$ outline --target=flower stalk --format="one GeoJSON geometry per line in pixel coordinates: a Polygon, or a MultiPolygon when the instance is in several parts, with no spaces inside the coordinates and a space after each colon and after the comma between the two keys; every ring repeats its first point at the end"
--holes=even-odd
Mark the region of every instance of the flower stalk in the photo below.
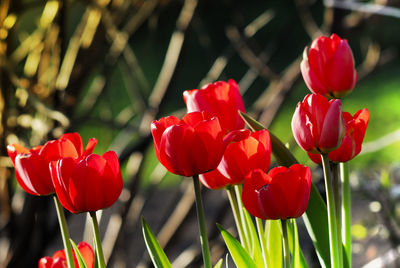
{"type": "Polygon", "coordinates": [[[291,266],[290,254],[289,245],[288,235],[287,224],[287,220],[283,219],[281,220],[282,230],[283,239],[284,251],[284,268],[290,268],[291,266]]]}
{"type": "Polygon", "coordinates": [[[332,163],[332,167],[333,181],[332,180],[333,187],[334,199],[335,207],[336,219],[337,237],[339,260],[340,263],[343,263],[342,237],[342,214],[341,207],[342,209],[341,194],[341,185],[339,169],[339,165],[336,163],[332,163]]]}
{"type": "Polygon", "coordinates": [[[69,232],[67,227],[65,215],[63,209],[63,208],[56,195],[53,195],[53,197],[55,204],[59,223],[63,242],[66,253],[67,262],[68,268],[73,268],[75,267],[73,258],[72,247],[69,238],[69,232]]]}
{"type": "Polygon", "coordinates": [[[244,231],[242,218],[240,213],[238,204],[236,199],[235,194],[233,187],[231,185],[226,188],[226,190],[231,207],[235,222],[238,230],[239,236],[241,243],[244,248],[249,249],[248,241],[247,240],[244,231]]]}
{"type": "Polygon", "coordinates": [[[328,154],[321,154],[325,180],[326,196],[328,212],[329,242],[330,240],[331,268],[338,268],[343,266],[340,264],[339,251],[337,237],[336,214],[333,186],[332,183],[332,175],[329,161],[328,154]]]}
{"type": "Polygon", "coordinates": [[[94,211],[88,213],[91,215],[93,229],[94,235],[95,245],[96,243],[97,259],[99,264],[99,268],[105,268],[106,266],[103,251],[102,247],[100,234],[98,221],[97,219],[96,212],[94,211]]]}
{"type": "Polygon", "coordinates": [[[200,235],[200,239],[202,250],[204,266],[206,268],[211,268],[211,260],[209,247],[207,234],[205,220],[203,205],[201,197],[200,185],[200,181],[199,180],[198,175],[194,175],[193,178],[194,189],[195,193],[196,207],[197,215],[199,226],[200,235]]]}
{"type": "Polygon", "coordinates": [[[348,167],[348,163],[347,162],[343,163],[340,163],[340,170],[342,185],[342,212],[343,216],[342,221],[343,227],[342,234],[343,244],[346,256],[349,264],[353,263],[352,262],[352,254],[351,256],[352,249],[351,226],[351,189],[350,185],[348,167]]]}

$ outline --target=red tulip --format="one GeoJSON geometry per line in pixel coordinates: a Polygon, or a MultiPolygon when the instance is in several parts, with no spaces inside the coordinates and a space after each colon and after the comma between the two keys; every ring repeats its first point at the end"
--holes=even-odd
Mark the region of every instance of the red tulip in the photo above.
{"type": "Polygon", "coordinates": [[[19,184],[25,191],[33,195],[47,195],[55,192],[49,170],[49,162],[65,157],[77,158],[92,153],[97,142],[94,138],[90,139],[85,149],[83,147],[82,139],[78,133],[69,133],[63,135],[57,140],[48,141],[45,145],[36,147],[30,150],[20,145],[16,144],[8,145],[7,148],[8,154],[12,161],[15,167],[16,177],[19,184]]]}
{"type": "MultiPolygon", "coordinates": [[[[38,268],[68,268],[67,264],[66,255],[64,250],[59,250],[51,257],[44,257],[39,260],[38,268]]],[[[77,246],[82,257],[85,263],[88,268],[93,268],[95,260],[94,259],[94,253],[90,245],[85,242],[80,242],[77,246]]],[[[73,249],[73,254],[75,267],[79,267],[79,264],[74,250],[73,249]]]]}
{"type": "MultiPolygon", "coordinates": [[[[369,120],[369,111],[365,108],[356,112],[354,116],[347,112],[342,112],[343,116],[346,127],[346,133],[339,148],[332,151],[328,154],[329,159],[333,162],[345,162],[349,161],[359,154],[361,150],[363,141],[368,124],[369,120]]],[[[316,163],[319,164],[321,163],[321,159],[320,155],[308,153],[309,157],[316,163]]]]}
{"type": "Polygon", "coordinates": [[[248,130],[243,130],[240,135],[236,135],[235,142],[230,143],[225,150],[223,157],[216,171],[203,174],[200,177],[201,182],[207,187],[213,189],[218,189],[229,185],[242,184],[244,180],[250,171],[257,168],[263,170],[264,172],[268,171],[270,162],[271,148],[269,132],[266,130],[257,131],[252,133],[248,130]]]}
{"type": "Polygon", "coordinates": [[[311,180],[311,173],[309,168],[299,164],[294,164],[290,168],[282,167],[272,168],[268,174],[258,168],[251,172],[244,182],[242,196],[243,204],[250,214],[261,219],[284,219],[300,217],[306,210],[310,194],[311,180]]]}
{"type": "Polygon", "coordinates": [[[112,151],[108,151],[101,156],[96,154],[92,154],[77,159],[69,158],[64,158],[57,161],[52,161],[50,165],[50,169],[53,182],[56,192],[61,204],[67,209],[73,213],[87,212],[91,212],[106,208],[112,205],[118,198],[122,190],[123,184],[117,154],[112,151]]]}
{"type": "Polygon", "coordinates": [[[239,111],[245,112],[244,104],[239,91],[237,83],[231,78],[228,82],[220,81],[205,86],[201,89],[188,90],[183,93],[183,97],[189,113],[196,111],[206,111],[218,117],[224,134],[233,130],[243,129],[245,124],[238,112],[239,111]]]}
{"type": "Polygon", "coordinates": [[[341,38],[335,34],[333,34],[329,37],[322,36],[313,41],[309,49],[306,47],[303,54],[303,59],[301,63],[301,72],[307,86],[313,93],[325,95],[325,96],[335,98],[340,98],[352,91],[355,85],[357,78],[357,74],[354,65],[354,61],[352,52],[346,40],[341,38]]]}
{"type": "Polygon", "coordinates": [[[299,102],[294,113],[291,124],[294,137],[300,147],[307,152],[316,153],[326,153],[335,149],[340,145],[345,132],[345,127],[342,116],[341,100],[337,99],[328,101],[326,98],[318,94],[309,94],[304,98],[303,102],[299,102]]]}
{"type": "Polygon", "coordinates": [[[206,112],[193,112],[188,114],[181,120],[173,116],[162,118],[158,121],[153,121],[151,127],[156,155],[159,161],[172,173],[184,176],[192,176],[196,174],[201,174],[216,168],[221,160],[224,151],[227,144],[231,139],[232,135],[227,135],[224,140],[224,134],[220,127],[218,118],[206,112]]]}

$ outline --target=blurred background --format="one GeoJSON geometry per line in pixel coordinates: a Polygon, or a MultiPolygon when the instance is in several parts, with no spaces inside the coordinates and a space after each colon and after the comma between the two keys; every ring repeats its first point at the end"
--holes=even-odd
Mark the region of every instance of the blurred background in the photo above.
{"type": "MultiPolygon", "coordinates": [[[[186,111],[182,96],[184,90],[198,88],[210,82],[232,78],[238,82],[248,112],[289,145],[302,164],[312,166],[315,183],[320,184],[320,171],[296,145],[291,133],[290,122],[295,106],[308,92],[300,74],[300,63],[303,50],[316,37],[333,33],[347,39],[353,51],[359,78],[355,89],[344,101],[344,110],[353,113],[362,108],[369,108],[370,119],[362,154],[350,162],[353,197],[353,267],[399,267],[400,218],[398,202],[400,198],[400,33],[400,0],[352,1],[328,0],[271,0],[267,1],[203,0],[0,0],[0,267],[36,267],[40,257],[52,254],[63,247],[53,203],[50,197],[36,197],[26,194],[16,183],[13,166],[6,153],[6,144],[17,143],[30,147],[42,144],[67,132],[79,132],[85,144],[89,138],[95,137],[99,140],[95,152],[116,151],[119,157],[124,179],[124,189],[117,203],[102,213],[100,224],[108,267],[152,267],[142,236],[140,218],[144,216],[175,267],[200,267],[202,262],[194,206],[194,197],[191,180],[168,173],[156,160],[149,130],[151,121],[167,115],[182,116],[186,111]]],[[[202,189],[213,261],[226,257],[227,251],[215,225],[216,221],[235,234],[231,212],[224,192],[202,189]]],[[[86,223],[86,214],[75,215],[67,214],[71,235],[75,242],[92,242],[91,226],[86,223]]],[[[301,245],[311,267],[318,267],[318,262],[304,227],[301,231],[301,245]]]]}

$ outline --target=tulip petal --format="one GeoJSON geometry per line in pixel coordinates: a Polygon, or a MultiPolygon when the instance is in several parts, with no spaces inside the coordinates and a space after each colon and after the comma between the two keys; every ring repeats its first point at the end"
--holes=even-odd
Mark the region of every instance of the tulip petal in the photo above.
{"type": "Polygon", "coordinates": [[[93,250],[88,243],[84,242],[80,242],[77,246],[82,256],[87,267],[88,268],[93,268],[94,266],[94,258],[95,258],[93,250]]]}
{"type": "Polygon", "coordinates": [[[51,268],[53,263],[53,259],[47,256],[46,257],[42,257],[39,261],[38,266],[38,268],[51,268]]]}
{"type": "Polygon", "coordinates": [[[309,62],[303,59],[300,65],[301,72],[304,80],[307,86],[313,93],[318,94],[328,95],[329,93],[328,87],[324,85],[318,76],[312,68],[310,68],[309,62]]]}
{"type": "Polygon", "coordinates": [[[31,152],[28,149],[18,144],[12,144],[7,146],[7,151],[9,156],[13,163],[14,165],[15,163],[15,159],[18,154],[28,154],[31,152]]]}
{"type": "Polygon", "coordinates": [[[332,91],[351,91],[354,87],[356,82],[354,74],[354,61],[352,53],[346,39],[341,41],[334,54],[326,64],[326,72],[330,74],[327,78],[329,82],[330,87],[332,91]]]}
{"type": "Polygon", "coordinates": [[[101,204],[103,204],[106,194],[107,196],[106,190],[103,184],[104,182],[102,175],[106,166],[106,160],[98,155],[92,154],[77,163],[74,169],[69,186],[69,194],[72,203],[77,211],[95,211],[101,208],[101,204]]]}
{"type": "Polygon", "coordinates": [[[65,208],[73,213],[77,213],[78,211],[74,206],[69,194],[70,194],[70,183],[75,166],[75,161],[71,158],[66,158],[56,161],[52,161],[49,166],[51,174],[52,181],[58,198],[60,202],[65,208]]]}
{"type": "MultiPolygon", "coordinates": [[[[80,155],[76,148],[74,143],[68,139],[62,139],[58,140],[53,140],[46,143],[40,151],[39,154],[43,156],[45,161],[48,163],[51,161],[54,161],[64,157],[78,158],[80,155]]],[[[78,150],[80,150],[79,147],[78,150]]]]}
{"type": "Polygon", "coordinates": [[[76,132],[74,133],[67,133],[62,135],[59,139],[60,140],[69,140],[74,146],[79,156],[83,154],[83,144],[81,136],[77,133],[76,132]]]}
{"type": "Polygon", "coordinates": [[[319,141],[318,146],[322,152],[327,152],[331,151],[339,146],[341,142],[342,138],[345,133],[345,127],[343,122],[342,113],[342,109],[341,100],[337,99],[332,101],[326,114],[324,122],[322,127],[321,134],[319,141]]]}
{"type": "Polygon", "coordinates": [[[97,139],[95,138],[90,138],[84,151],[81,155],[85,157],[93,153],[95,147],[97,143],[97,139]]]}
{"type": "Polygon", "coordinates": [[[271,177],[261,170],[256,169],[251,172],[245,180],[243,186],[242,196],[242,200],[243,204],[249,213],[254,216],[262,219],[266,219],[266,216],[260,206],[258,195],[260,189],[271,182],[271,177]]]}
{"type": "Polygon", "coordinates": [[[210,189],[217,190],[215,189],[220,189],[230,184],[230,179],[221,174],[218,169],[215,169],[215,170],[199,175],[199,179],[203,185],[210,189]]]}
{"type": "Polygon", "coordinates": [[[194,174],[190,163],[187,156],[187,150],[194,144],[193,135],[193,129],[186,127],[186,128],[182,125],[175,125],[167,128],[164,132],[162,136],[160,144],[159,161],[163,164],[166,169],[175,174],[186,176],[193,176],[194,174]]]}
{"type": "Polygon", "coordinates": [[[217,117],[213,117],[212,119],[206,121],[202,121],[195,127],[194,132],[194,137],[197,141],[191,146],[193,147],[189,151],[193,154],[187,157],[192,160],[192,167],[196,167],[195,169],[197,173],[195,174],[200,174],[205,172],[216,168],[220,162],[225,148],[223,140],[223,133],[219,124],[219,121],[217,117]]]}
{"type": "Polygon", "coordinates": [[[164,132],[170,126],[179,124],[180,120],[176,117],[174,116],[170,116],[168,117],[162,118],[158,121],[154,120],[151,125],[151,132],[153,137],[155,150],[157,156],[158,158],[160,143],[161,143],[161,139],[164,132]]]}
{"type": "Polygon", "coordinates": [[[313,150],[315,147],[315,143],[311,132],[311,128],[309,127],[311,123],[311,119],[310,118],[307,114],[302,107],[302,104],[299,102],[294,113],[291,123],[291,127],[292,129],[293,135],[297,143],[303,150],[308,151],[313,150]]]}
{"type": "Polygon", "coordinates": [[[188,90],[183,93],[183,97],[189,113],[197,111],[206,111],[216,116],[220,119],[221,128],[225,134],[233,130],[244,128],[244,122],[238,113],[238,111],[244,112],[245,110],[243,101],[241,97],[237,83],[232,79],[227,82],[221,81],[206,85],[201,89],[188,90]]]}
{"type": "Polygon", "coordinates": [[[55,190],[53,185],[51,179],[47,164],[44,160],[43,157],[37,154],[19,154],[15,159],[15,164],[16,176],[17,180],[22,188],[27,192],[31,194],[38,195],[47,195],[53,193],[55,190]]]}

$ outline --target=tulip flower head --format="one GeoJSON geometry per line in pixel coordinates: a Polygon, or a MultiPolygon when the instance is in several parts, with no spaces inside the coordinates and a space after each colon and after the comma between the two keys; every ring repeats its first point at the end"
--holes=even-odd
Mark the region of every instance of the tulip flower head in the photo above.
{"type": "Polygon", "coordinates": [[[335,99],[328,101],[324,96],[317,94],[309,94],[304,98],[303,102],[299,102],[294,113],[291,124],[294,137],[300,147],[307,152],[314,153],[326,153],[335,149],[340,145],[346,129],[342,116],[342,107],[340,99],[335,99]]]}
{"type": "Polygon", "coordinates": [[[65,157],[77,158],[92,153],[97,142],[94,138],[90,139],[85,149],[83,147],[82,139],[78,133],[68,133],[63,135],[57,140],[48,141],[45,145],[36,147],[30,150],[18,144],[12,144],[7,146],[7,152],[13,163],[15,168],[16,176],[18,182],[23,189],[30,194],[35,195],[48,195],[55,192],[51,177],[49,170],[49,162],[65,157]]]}
{"type": "Polygon", "coordinates": [[[109,151],[100,156],[96,154],[92,154],[75,159],[71,158],[64,158],[57,161],[52,161],[50,165],[50,169],[53,183],[60,202],[66,209],[73,213],[87,212],[91,212],[110,207],[118,198],[122,190],[123,184],[118,158],[115,152],[109,151]]]}
{"type": "Polygon", "coordinates": [[[352,51],[348,44],[347,40],[341,38],[335,34],[333,34],[329,37],[322,36],[313,41],[309,49],[306,47],[303,54],[303,59],[301,63],[301,72],[307,86],[313,93],[324,95],[329,98],[340,98],[351,92],[355,85],[357,78],[357,74],[354,65],[354,61],[352,51]]]}
{"type": "MultiPolygon", "coordinates": [[[[51,257],[44,257],[39,260],[38,268],[68,268],[67,264],[65,250],[59,250],[51,257]]],[[[88,243],[84,242],[80,242],[77,246],[82,257],[85,263],[87,268],[92,268],[94,267],[95,259],[94,253],[91,247],[88,243]]],[[[79,265],[75,251],[73,249],[73,255],[75,267],[79,267],[79,265]]]]}
{"type": "Polygon", "coordinates": [[[244,121],[239,115],[238,111],[245,112],[244,104],[237,84],[232,78],[228,82],[220,81],[205,86],[201,89],[188,90],[183,93],[183,97],[187,107],[188,113],[196,111],[206,111],[218,117],[220,122],[221,127],[224,133],[225,134],[233,130],[243,129],[245,125],[244,121]]]}
{"type": "Polygon", "coordinates": [[[192,112],[184,116],[181,120],[173,116],[166,117],[152,122],[151,127],[155,150],[157,158],[166,169],[175,174],[189,177],[197,174],[201,174],[216,168],[221,160],[222,156],[227,144],[230,142],[232,135],[227,135],[224,139],[224,134],[220,126],[218,118],[207,112],[192,112]]]}
{"type": "Polygon", "coordinates": [[[268,174],[259,169],[253,170],[245,180],[243,186],[242,198],[243,204],[250,214],[261,219],[284,219],[300,217],[305,211],[307,207],[310,194],[311,182],[311,172],[309,168],[299,164],[294,164],[290,168],[282,167],[277,167],[270,170],[268,174]]]}
{"type": "MultiPolygon", "coordinates": [[[[351,160],[361,152],[362,147],[362,143],[365,135],[369,120],[369,111],[365,108],[358,111],[353,116],[347,112],[342,112],[343,116],[346,127],[346,133],[339,148],[329,152],[328,156],[331,161],[336,163],[341,162],[346,162],[351,160]]],[[[308,153],[311,160],[318,164],[322,163],[321,162],[321,157],[316,154],[308,153]]]]}
{"type": "Polygon", "coordinates": [[[236,135],[236,140],[228,145],[225,151],[222,159],[216,171],[214,171],[200,175],[201,182],[207,187],[212,189],[216,189],[224,187],[228,185],[242,184],[249,172],[254,169],[260,169],[267,172],[269,168],[271,155],[271,146],[269,132],[266,130],[256,131],[252,133],[248,130],[243,130],[240,136],[236,135]]]}

